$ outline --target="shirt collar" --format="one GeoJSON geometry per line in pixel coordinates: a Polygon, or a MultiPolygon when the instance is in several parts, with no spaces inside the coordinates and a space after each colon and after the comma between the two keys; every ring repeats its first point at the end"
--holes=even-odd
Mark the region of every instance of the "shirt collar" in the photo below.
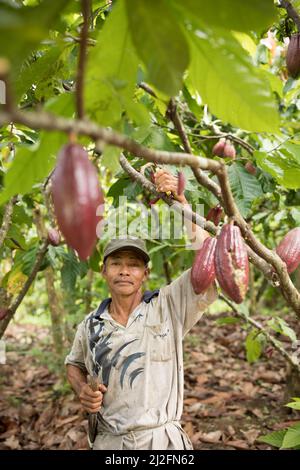
{"type": "MultiPolygon", "coordinates": [[[[111,298],[107,298],[101,302],[95,314],[94,313],[94,318],[99,319],[103,313],[108,307],[112,299],[111,298]]],[[[142,298],[142,301],[146,303],[150,303],[151,299],[159,295],[159,289],[157,289],[153,291],[145,291],[142,298]]]]}

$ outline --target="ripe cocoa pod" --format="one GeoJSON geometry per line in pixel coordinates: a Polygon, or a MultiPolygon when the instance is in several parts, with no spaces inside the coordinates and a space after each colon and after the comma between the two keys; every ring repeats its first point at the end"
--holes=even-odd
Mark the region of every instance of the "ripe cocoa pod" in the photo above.
{"type": "Polygon", "coordinates": [[[226,141],[223,152],[223,156],[226,158],[228,158],[235,159],[236,155],[236,151],[234,145],[229,141],[231,140],[226,140],[226,141]]]}
{"type": "Polygon", "coordinates": [[[276,250],[277,253],[284,262],[286,263],[287,267],[288,273],[292,273],[298,266],[300,262],[300,227],[297,227],[288,232],[279,244],[276,250]]]}
{"type": "Polygon", "coordinates": [[[62,148],[59,155],[57,165],[52,178],[52,194],[55,212],[60,230],[64,236],[67,244],[77,251],[80,259],[85,260],[90,256],[93,250],[97,239],[96,229],[98,222],[103,218],[97,215],[97,208],[101,207],[104,203],[103,195],[98,180],[98,176],[96,170],[90,161],[87,153],[82,146],[76,143],[69,143],[62,148]]]}
{"type": "Polygon", "coordinates": [[[221,206],[219,204],[214,207],[210,209],[206,217],[206,220],[212,221],[215,225],[218,225],[221,219],[223,214],[223,210],[221,206]]]}
{"type": "Polygon", "coordinates": [[[183,194],[185,189],[185,183],[186,185],[185,177],[183,173],[184,172],[178,172],[178,178],[177,195],[179,195],[179,196],[183,194]]]}
{"type": "Polygon", "coordinates": [[[199,294],[203,292],[214,282],[215,278],[215,272],[214,259],[217,240],[216,238],[208,237],[204,240],[202,247],[197,251],[192,267],[191,274],[191,280],[193,288],[196,294],[199,294]]]}
{"type": "Polygon", "coordinates": [[[225,138],[221,138],[213,147],[212,152],[212,154],[218,156],[223,157],[224,155],[224,148],[226,143],[226,139],[225,138]]]}
{"type": "Polygon", "coordinates": [[[48,234],[47,236],[49,243],[53,246],[58,246],[60,242],[60,236],[57,230],[51,228],[48,230],[48,234]]]}
{"type": "Polygon", "coordinates": [[[8,314],[9,313],[9,309],[7,308],[0,308],[0,320],[4,319],[8,314]]]}
{"type": "Polygon", "coordinates": [[[288,72],[291,77],[296,78],[299,76],[300,70],[300,33],[297,33],[291,36],[287,51],[286,58],[286,63],[288,72]]]}
{"type": "Polygon", "coordinates": [[[245,165],[245,168],[248,172],[249,173],[253,175],[256,175],[257,171],[256,167],[255,167],[251,161],[247,161],[245,165]]]}
{"type": "Polygon", "coordinates": [[[224,225],[217,240],[215,256],[215,270],[217,279],[223,291],[236,303],[241,303],[244,299],[247,291],[249,278],[249,265],[246,247],[239,228],[230,223],[224,225]]]}

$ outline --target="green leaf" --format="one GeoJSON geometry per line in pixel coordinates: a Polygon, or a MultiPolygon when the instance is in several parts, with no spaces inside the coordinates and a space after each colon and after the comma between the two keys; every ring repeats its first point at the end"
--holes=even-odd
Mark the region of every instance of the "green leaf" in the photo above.
{"type": "Polygon", "coordinates": [[[120,120],[127,101],[132,100],[137,77],[138,60],[132,44],[127,21],[124,2],[122,1],[116,3],[97,38],[97,44],[89,54],[84,92],[86,109],[90,117],[102,125],[106,125],[115,126],[120,120]]]}
{"type": "Polygon", "coordinates": [[[260,356],[262,351],[262,334],[258,333],[257,330],[252,330],[247,336],[245,345],[246,347],[246,351],[247,361],[250,363],[256,362],[260,356]]]}
{"type": "Polygon", "coordinates": [[[285,149],[268,153],[260,151],[255,151],[254,156],[259,167],[273,176],[275,180],[286,188],[292,189],[296,189],[300,188],[300,162],[298,161],[298,157],[296,153],[292,153],[285,149]]]}
{"type": "Polygon", "coordinates": [[[283,440],[286,433],[286,432],[285,428],[284,430],[280,430],[261,436],[257,439],[257,441],[266,443],[272,445],[272,446],[280,448],[282,445],[283,440]]]}
{"type": "Polygon", "coordinates": [[[228,317],[221,318],[216,320],[216,324],[221,326],[223,325],[232,324],[236,324],[241,322],[241,319],[233,317],[228,316],[228,317]]]}
{"type": "MultiPolygon", "coordinates": [[[[2,204],[15,194],[25,194],[31,191],[34,184],[44,179],[51,171],[55,165],[56,155],[61,146],[67,141],[67,137],[64,133],[44,131],[41,134],[40,142],[30,147],[23,147],[18,150],[14,159],[4,179],[5,185],[4,189],[0,195],[0,204],[2,204]]],[[[57,112],[61,115],[67,115],[71,116],[73,111],[73,95],[65,93],[53,99],[47,109],[53,112],[57,112]]]]}
{"type": "Polygon", "coordinates": [[[293,409],[298,410],[300,411],[300,400],[298,399],[297,401],[289,403],[284,406],[286,406],[293,409]]]}
{"type": "Polygon", "coordinates": [[[74,252],[70,250],[66,253],[64,253],[64,259],[62,268],[61,273],[62,283],[64,288],[70,291],[74,290],[76,282],[77,277],[81,275],[86,272],[87,268],[87,263],[80,262],[77,258],[74,252]]]}
{"type": "Polygon", "coordinates": [[[290,338],[292,342],[296,342],[297,338],[296,334],[294,330],[288,326],[284,319],[278,317],[276,318],[272,318],[272,319],[268,321],[268,326],[273,329],[273,330],[290,338]]]}
{"type": "Polygon", "coordinates": [[[122,151],[118,148],[114,146],[106,145],[103,152],[101,160],[101,165],[102,165],[109,169],[113,174],[117,173],[120,169],[120,165],[119,160],[121,152],[122,151]]]}
{"type": "Polygon", "coordinates": [[[214,0],[214,2],[209,2],[206,0],[185,0],[184,2],[180,0],[171,0],[174,6],[180,9],[181,13],[184,17],[191,18],[196,22],[199,17],[206,25],[241,31],[256,31],[260,32],[269,27],[276,18],[276,9],[273,0],[251,0],[251,2],[245,2],[238,0],[214,0]]]}
{"type": "Polygon", "coordinates": [[[65,74],[66,60],[65,61],[66,52],[70,49],[64,49],[61,47],[57,47],[53,46],[42,55],[43,56],[37,58],[37,60],[29,65],[23,65],[19,74],[13,85],[15,90],[16,98],[18,101],[26,91],[27,92],[33,85],[38,87],[48,83],[54,76],[63,75],[63,71],[65,74]]]}
{"type": "Polygon", "coordinates": [[[234,163],[228,168],[228,172],[229,180],[232,192],[236,203],[243,217],[247,217],[249,215],[252,203],[256,198],[261,196],[263,193],[261,186],[259,182],[254,175],[250,174],[245,170],[244,166],[239,163],[234,163]]]}
{"type": "Polygon", "coordinates": [[[163,92],[170,96],[176,95],[182,86],[182,82],[183,74],[189,63],[189,50],[187,42],[177,22],[177,20],[166,0],[156,0],[154,3],[147,0],[126,0],[128,18],[132,40],[134,44],[138,55],[145,65],[148,75],[147,80],[163,92]]]}
{"type": "Polygon", "coordinates": [[[282,444],[281,449],[284,449],[293,448],[300,445],[300,423],[288,428],[283,440],[282,444]]]}
{"type": "Polygon", "coordinates": [[[71,0],[43,0],[38,5],[33,7],[24,6],[17,8],[11,4],[1,2],[0,31],[0,56],[8,58],[15,68],[15,72],[19,68],[24,59],[35,49],[42,40],[49,35],[49,29],[53,27],[64,9],[71,0]]]}
{"type": "Polygon", "coordinates": [[[24,237],[16,224],[12,224],[14,225],[11,225],[7,234],[7,242],[9,239],[10,243],[10,246],[15,249],[17,247],[22,249],[25,250],[27,249],[26,241],[24,237]]]}
{"type": "Polygon", "coordinates": [[[231,33],[208,30],[203,27],[201,31],[191,32],[189,35],[192,54],[189,72],[189,81],[202,98],[203,102],[207,103],[212,113],[222,120],[240,128],[260,132],[274,132],[278,131],[279,118],[274,98],[272,95],[269,83],[253,64],[250,57],[231,33]]]}

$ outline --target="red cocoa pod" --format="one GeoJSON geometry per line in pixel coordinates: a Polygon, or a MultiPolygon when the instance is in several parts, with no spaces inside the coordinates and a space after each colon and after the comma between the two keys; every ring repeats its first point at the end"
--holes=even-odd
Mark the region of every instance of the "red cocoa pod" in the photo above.
{"type": "Polygon", "coordinates": [[[0,320],[4,319],[8,314],[10,310],[8,309],[10,308],[0,308],[0,320]]]}
{"type": "Polygon", "coordinates": [[[184,192],[186,183],[184,174],[182,173],[184,172],[178,172],[178,178],[177,195],[181,196],[184,192]]]}
{"type": "Polygon", "coordinates": [[[247,161],[245,165],[245,168],[248,172],[249,173],[253,175],[256,175],[257,171],[256,167],[255,167],[251,161],[247,161]]]}
{"type": "Polygon", "coordinates": [[[47,236],[49,243],[53,246],[58,246],[60,243],[60,236],[57,230],[52,228],[51,227],[48,231],[48,235],[47,236]]]}
{"type": "Polygon", "coordinates": [[[215,272],[214,259],[217,239],[209,236],[205,239],[201,248],[197,252],[192,266],[191,275],[191,280],[193,288],[196,294],[200,294],[206,290],[215,280],[215,272]]]}
{"type": "Polygon", "coordinates": [[[76,143],[69,143],[62,148],[59,155],[57,165],[52,178],[52,194],[55,212],[60,230],[64,236],[67,244],[77,251],[80,259],[84,260],[88,258],[92,253],[97,240],[96,227],[103,217],[97,215],[97,209],[103,208],[104,200],[101,188],[98,181],[98,176],[95,168],[89,159],[87,153],[82,146],[76,143]]]}
{"type": "Polygon", "coordinates": [[[223,152],[223,156],[226,158],[228,158],[235,159],[236,155],[236,151],[234,145],[229,141],[231,140],[226,140],[226,141],[223,152]]]}
{"type": "Polygon", "coordinates": [[[287,51],[286,58],[286,63],[288,72],[291,77],[296,78],[299,76],[300,70],[300,33],[296,33],[291,36],[287,51]]]}
{"type": "Polygon", "coordinates": [[[244,299],[247,291],[249,278],[249,264],[247,252],[239,227],[238,227],[230,223],[224,225],[218,238],[217,241],[215,256],[215,266],[216,276],[222,290],[236,303],[241,303],[244,299]]]}
{"type": "Polygon", "coordinates": [[[219,204],[214,207],[210,209],[206,217],[206,220],[212,221],[215,225],[218,225],[221,219],[223,214],[223,210],[221,206],[219,204]]]}
{"type": "Polygon", "coordinates": [[[226,144],[226,140],[225,138],[221,138],[213,147],[212,150],[212,154],[218,156],[223,157],[225,144],[226,144]]]}
{"type": "Polygon", "coordinates": [[[276,252],[285,263],[286,263],[287,267],[288,273],[291,273],[296,270],[300,262],[300,227],[297,227],[288,232],[279,244],[277,248],[276,247],[276,252]]]}

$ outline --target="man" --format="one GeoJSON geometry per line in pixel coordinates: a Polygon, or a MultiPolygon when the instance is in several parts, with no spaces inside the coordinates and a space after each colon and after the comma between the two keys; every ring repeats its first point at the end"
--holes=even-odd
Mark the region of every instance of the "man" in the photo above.
{"type": "MultiPolygon", "coordinates": [[[[150,259],[143,241],[139,239],[129,238],[111,241],[105,248],[102,272],[111,293],[111,298],[102,302],[97,310],[88,315],[78,328],[72,349],[66,360],[68,380],[77,394],[85,410],[91,413],[98,412],[97,435],[93,444],[93,450],[150,449],[154,450],[175,449],[193,449],[192,444],[180,424],[183,405],[183,395],[184,385],[182,340],[184,336],[200,318],[205,310],[216,298],[216,289],[214,284],[202,295],[196,295],[192,288],[189,269],[173,282],[157,291],[142,293],[142,287],[149,275],[148,263],[150,259]],[[97,375],[100,381],[99,390],[94,392],[87,383],[87,374],[97,375]]],[[[164,170],[158,170],[155,175],[155,183],[159,191],[172,191],[173,197],[183,204],[187,204],[186,197],[177,195],[177,179],[164,170]]],[[[197,238],[205,239],[208,234],[199,227],[195,227],[197,238]]]]}

